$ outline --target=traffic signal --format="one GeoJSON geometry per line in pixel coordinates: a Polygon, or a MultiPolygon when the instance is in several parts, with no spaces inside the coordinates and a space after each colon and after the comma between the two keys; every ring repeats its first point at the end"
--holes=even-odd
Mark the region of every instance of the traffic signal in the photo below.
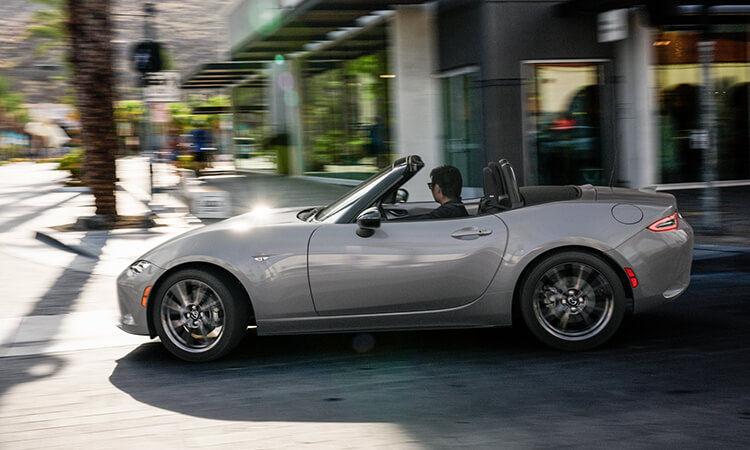
{"type": "Polygon", "coordinates": [[[133,60],[135,69],[141,73],[158,72],[162,70],[161,50],[161,46],[158,42],[152,41],[141,41],[134,46],[132,53],[133,60]]]}

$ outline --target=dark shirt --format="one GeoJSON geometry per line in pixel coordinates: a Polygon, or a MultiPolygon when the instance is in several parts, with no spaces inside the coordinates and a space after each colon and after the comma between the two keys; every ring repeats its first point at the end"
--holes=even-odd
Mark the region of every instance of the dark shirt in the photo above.
{"type": "Polygon", "coordinates": [[[413,216],[403,219],[408,221],[419,220],[441,219],[452,218],[465,217],[469,215],[460,198],[459,199],[447,202],[441,205],[429,213],[413,216]]]}

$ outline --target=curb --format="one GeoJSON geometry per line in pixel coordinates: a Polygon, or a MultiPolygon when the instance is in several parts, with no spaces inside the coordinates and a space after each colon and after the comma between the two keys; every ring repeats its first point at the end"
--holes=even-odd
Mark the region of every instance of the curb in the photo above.
{"type": "Polygon", "coordinates": [[[90,258],[97,259],[101,256],[101,251],[90,250],[86,245],[80,245],[80,243],[75,243],[71,242],[79,240],[63,238],[63,233],[47,228],[35,231],[35,239],[57,248],[90,258]]]}
{"type": "Polygon", "coordinates": [[[750,247],[703,244],[694,246],[694,252],[692,270],[692,274],[704,274],[728,272],[750,272],[750,247]]]}

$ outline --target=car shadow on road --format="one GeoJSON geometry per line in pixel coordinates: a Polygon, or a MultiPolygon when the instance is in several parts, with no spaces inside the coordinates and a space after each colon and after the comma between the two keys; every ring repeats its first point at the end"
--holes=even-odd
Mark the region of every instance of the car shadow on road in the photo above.
{"type": "MultiPolygon", "coordinates": [[[[656,314],[631,317],[621,333],[601,350],[579,353],[556,352],[538,345],[525,330],[500,329],[272,337],[259,337],[249,333],[240,349],[225,359],[208,364],[188,364],[175,359],[157,342],[142,345],[118,361],[109,382],[142,403],[182,414],[217,420],[366,423],[396,423],[420,442],[431,447],[449,448],[480,436],[485,445],[513,436],[521,446],[549,446],[549,436],[555,436],[557,441],[596,446],[626,442],[649,444],[648,437],[664,433],[687,443],[737,439],[736,426],[746,426],[750,411],[743,404],[750,364],[746,359],[723,358],[715,347],[729,343],[715,327],[714,319],[667,310],[656,314]],[[632,440],[636,429],[651,430],[632,440]],[[695,327],[711,324],[704,332],[695,327]]],[[[736,352],[739,347],[730,343],[726,351],[736,352]]]]}

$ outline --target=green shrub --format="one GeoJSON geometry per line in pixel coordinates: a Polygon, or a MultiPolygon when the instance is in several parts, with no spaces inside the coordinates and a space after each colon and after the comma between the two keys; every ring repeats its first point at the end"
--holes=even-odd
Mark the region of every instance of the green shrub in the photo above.
{"type": "Polygon", "coordinates": [[[60,170],[67,170],[71,172],[71,177],[78,180],[82,179],[84,168],[84,152],[80,149],[74,149],[62,158],[57,169],[60,170]]]}

